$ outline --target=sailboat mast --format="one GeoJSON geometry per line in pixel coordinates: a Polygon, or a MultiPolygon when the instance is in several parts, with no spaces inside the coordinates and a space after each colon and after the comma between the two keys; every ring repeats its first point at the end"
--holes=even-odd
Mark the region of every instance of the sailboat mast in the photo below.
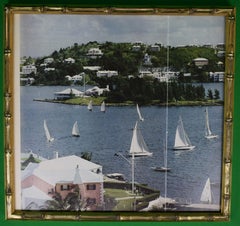
{"type": "Polygon", "coordinates": [[[206,107],[205,111],[206,115],[206,135],[211,135],[211,129],[210,131],[209,121],[208,110],[206,107]]]}
{"type": "MultiPolygon", "coordinates": [[[[166,121],[165,134],[165,140],[164,157],[164,166],[167,170],[168,166],[167,156],[168,144],[168,118],[169,114],[168,109],[169,89],[168,85],[169,73],[169,35],[170,29],[169,31],[170,26],[169,21],[169,15],[167,18],[167,68],[166,85],[166,116],[165,123],[166,121]]],[[[167,201],[167,189],[168,177],[168,173],[169,172],[165,171],[164,184],[165,194],[164,196],[165,200],[165,204],[167,201]]],[[[165,209],[164,209],[166,212],[167,205],[165,205],[165,209]]]]}
{"type": "Polygon", "coordinates": [[[133,211],[136,211],[136,201],[135,186],[135,156],[133,152],[132,157],[132,193],[134,196],[133,207],[133,211]]]}
{"type": "Polygon", "coordinates": [[[132,165],[131,163],[132,171],[132,194],[134,194],[134,189],[135,191],[134,184],[135,172],[134,167],[135,169],[134,165],[135,165],[134,159],[135,160],[134,152],[133,151],[132,158],[132,165]]]}

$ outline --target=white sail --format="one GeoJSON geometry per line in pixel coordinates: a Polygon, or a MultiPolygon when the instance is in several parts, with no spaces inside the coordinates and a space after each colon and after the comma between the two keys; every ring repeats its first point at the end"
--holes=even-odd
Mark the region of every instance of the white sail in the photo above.
{"type": "Polygon", "coordinates": [[[213,134],[210,128],[209,119],[208,112],[208,108],[206,108],[205,111],[205,138],[210,139],[219,137],[218,136],[218,135],[213,134]]]}
{"type": "Polygon", "coordinates": [[[73,126],[72,131],[72,136],[74,136],[79,137],[80,135],[80,134],[77,121],[76,121],[73,126]]]}
{"type": "Polygon", "coordinates": [[[192,146],[192,145],[189,138],[188,137],[188,136],[184,129],[183,123],[181,117],[179,117],[178,125],[176,131],[175,137],[175,141],[173,149],[178,150],[190,150],[194,148],[196,146],[192,146]]]}
{"type": "Polygon", "coordinates": [[[89,111],[92,111],[92,100],[90,100],[87,107],[89,111]]]}
{"type": "Polygon", "coordinates": [[[49,142],[51,142],[55,139],[52,137],[51,136],[47,126],[46,120],[44,120],[44,128],[46,137],[49,142]]]}
{"type": "Polygon", "coordinates": [[[212,194],[211,189],[210,178],[208,178],[206,182],[203,190],[201,196],[200,201],[203,203],[212,204],[212,194]]]}
{"type": "Polygon", "coordinates": [[[100,111],[103,112],[105,112],[106,108],[105,107],[105,102],[103,101],[101,105],[100,111]]]}
{"type": "Polygon", "coordinates": [[[136,105],[137,111],[139,118],[140,121],[144,121],[144,119],[141,114],[138,104],[136,105]]]}
{"type": "Polygon", "coordinates": [[[148,148],[145,142],[141,132],[139,128],[138,127],[138,123],[137,121],[133,130],[133,134],[130,148],[130,152],[129,155],[132,156],[150,156],[153,154],[151,153],[150,153],[148,148]]]}

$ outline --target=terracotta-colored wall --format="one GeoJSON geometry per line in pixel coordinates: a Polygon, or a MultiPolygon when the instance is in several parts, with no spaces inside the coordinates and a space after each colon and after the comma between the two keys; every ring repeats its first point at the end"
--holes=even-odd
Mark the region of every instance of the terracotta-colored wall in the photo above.
{"type": "MultiPolygon", "coordinates": [[[[97,206],[101,206],[103,203],[102,195],[103,197],[102,190],[102,184],[100,183],[90,183],[88,184],[83,184],[79,185],[80,193],[83,200],[87,201],[87,199],[94,199],[96,200],[96,204],[90,206],[92,207],[90,207],[93,211],[97,206]],[[96,187],[96,189],[94,190],[87,190],[87,185],[95,185],[96,187]]],[[[69,185],[69,190],[61,190],[61,185],[64,185],[62,184],[57,184],[56,187],[56,192],[57,192],[62,196],[63,200],[68,194],[69,193],[74,191],[74,185],[72,184],[63,184],[65,185],[69,185]]]]}
{"type": "Polygon", "coordinates": [[[27,188],[33,186],[37,187],[39,189],[45,193],[48,194],[53,188],[54,190],[54,186],[44,181],[38,177],[34,175],[32,175],[28,177],[21,182],[21,185],[22,189],[27,188]]]}

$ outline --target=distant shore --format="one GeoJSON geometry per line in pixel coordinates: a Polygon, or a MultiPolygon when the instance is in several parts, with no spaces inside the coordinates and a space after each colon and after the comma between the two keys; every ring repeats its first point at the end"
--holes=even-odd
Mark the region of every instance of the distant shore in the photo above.
{"type": "MultiPolygon", "coordinates": [[[[104,98],[94,98],[88,97],[90,98],[75,98],[66,100],[48,99],[33,99],[33,101],[45,102],[52,103],[62,104],[75,105],[87,106],[90,99],[91,100],[93,101],[93,105],[98,106],[100,106],[104,98]]],[[[168,106],[221,106],[225,103],[224,102],[223,100],[200,100],[198,101],[178,101],[170,102],[169,101],[168,106]]],[[[127,102],[117,103],[106,103],[107,106],[132,106],[136,104],[135,102],[131,101],[125,101],[127,102]]],[[[145,106],[164,106],[168,105],[165,103],[161,103],[155,100],[148,103],[142,104],[140,105],[145,106]]]]}

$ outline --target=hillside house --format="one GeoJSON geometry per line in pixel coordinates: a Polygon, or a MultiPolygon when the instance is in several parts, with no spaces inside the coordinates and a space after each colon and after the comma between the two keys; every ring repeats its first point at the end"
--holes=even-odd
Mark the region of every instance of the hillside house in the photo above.
{"type": "Polygon", "coordinates": [[[103,53],[102,52],[99,48],[90,48],[88,51],[87,56],[90,58],[94,59],[102,57],[103,53]]]}
{"type": "Polygon", "coordinates": [[[26,66],[22,66],[22,74],[25,75],[30,75],[31,73],[36,74],[37,73],[37,69],[35,65],[24,65],[26,66]]]}
{"type": "Polygon", "coordinates": [[[196,67],[197,65],[198,68],[202,68],[204,66],[208,65],[208,59],[204,58],[195,58],[193,61],[196,67]]]}
{"type": "Polygon", "coordinates": [[[158,45],[151,45],[149,49],[151,50],[149,51],[155,52],[159,52],[160,50],[160,46],[158,45]]]}
{"type": "Polygon", "coordinates": [[[103,94],[105,92],[109,92],[110,90],[109,91],[109,86],[108,86],[105,88],[100,88],[97,86],[93,86],[95,87],[89,88],[89,89],[85,91],[85,94],[89,96],[99,96],[103,94]]]}
{"type": "Polygon", "coordinates": [[[98,76],[96,77],[109,77],[118,76],[118,72],[117,71],[105,70],[99,70],[101,71],[97,71],[96,75],[98,76]]]}
{"type": "Polygon", "coordinates": [[[75,63],[75,59],[71,58],[68,58],[63,61],[66,63],[71,64],[75,63]]]}
{"type": "Polygon", "coordinates": [[[45,58],[44,60],[44,64],[50,64],[54,62],[54,59],[52,58],[45,58]]]}

